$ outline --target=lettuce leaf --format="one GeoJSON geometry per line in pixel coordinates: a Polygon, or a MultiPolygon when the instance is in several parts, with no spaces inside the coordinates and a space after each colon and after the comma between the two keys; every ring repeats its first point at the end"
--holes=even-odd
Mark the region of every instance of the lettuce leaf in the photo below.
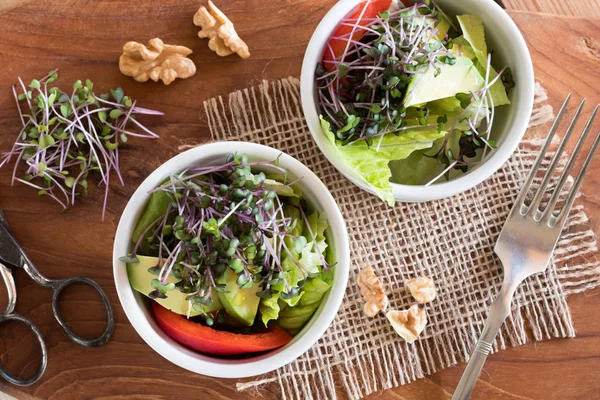
{"type": "MultiPolygon", "coordinates": [[[[325,232],[329,225],[325,214],[321,212],[315,211],[307,217],[308,222],[311,229],[317,241],[325,240],[325,232]]],[[[304,229],[303,232],[304,236],[311,237],[311,236],[307,229],[304,229]]]]}
{"type": "Polygon", "coordinates": [[[280,295],[274,295],[270,298],[266,299],[262,298],[259,307],[259,311],[261,314],[261,318],[263,323],[266,327],[269,321],[278,319],[280,310],[279,299],[280,295]]]}
{"type": "MultiPolygon", "coordinates": [[[[488,53],[483,23],[480,17],[466,14],[457,16],[464,38],[470,44],[478,62],[476,65],[479,72],[485,78],[488,59],[488,53]]],[[[510,104],[510,101],[507,96],[505,87],[500,79],[489,89],[495,106],[510,104]]],[[[499,74],[491,67],[489,77],[490,81],[496,78],[499,74]]]]}
{"type": "Polygon", "coordinates": [[[466,14],[457,16],[464,38],[471,46],[476,56],[480,63],[487,63],[487,44],[485,40],[485,33],[482,19],[480,17],[473,15],[466,14]]]}
{"type": "MultiPolygon", "coordinates": [[[[306,277],[295,261],[301,265],[305,272],[311,276],[319,274],[323,265],[323,260],[327,245],[324,233],[328,226],[326,216],[322,213],[316,211],[306,217],[313,235],[312,236],[305,225],[301,235],[295,241],[294,246],[288,247],[293,256],[287,255],[283,257],[282,266],[287,275],[284,279],[289,287],[298,287],[298,283],[306,277]],[[311,239],[314,234],[316,242],[311,239]]],[[[280,299],[291,307],[296,306],[304,294],[306,290],[299,290],[299,295],[290,299],[280,299]]],[[[272,288],[279,291],[285,290],[286,285],[282,282],[281,284],[275,285],[272,288]]]]}
{"type": "Polygon", "coordinates": [[[436,176],[443,171],[444,166],[438,162],[436,158],[427,157],[423,154],[429,150],[420,150],[413,153],[407,158],[403,160],[392,161],[390,164],[390,168],[392,172],[392,180],[396,183],[408,185],[422,185],[427,183],[436,176]]]}
{"type": "Polygon", "coordinates": [[[327,247],[326,238],[324,234],[328,226],[328,223],[325,214],[315,211],[307,217],[308,223],[313,234],[311,235],[306,226],[303,231],[303,235],[308,242],[301,251],[300,262],[308,272],[314,274],[320,272],[320,267],[322,267],[322,259],[325,254],[327,247]],[[312,236],[315,238],[316,242],[312,240],[312,236]]]}
{"type": "Polygon", "coordinates": [[[459,100],[454,97],[441,99],[428,103],[427,107],[429,111],[428,124],[434,124],[439,116],[446,116],[448,120],[445,125],[445,129],[450,130],[453,125],[455,130],[464,131],[469,131],[470,127],[467,119],[471,120],[476,128],[478,128],[483,120],[490,112],[488,108],[480,107],[478,115],[477,113],[479,101],[477,101],[463,114],[464,109],[462,108],[459,100]],[[474,113],[477,116],[476,121],[474,113]]]}
{"type": "MultiPolygon", "coordinates": [[[[446,138],[440,138],[434,142],[433,146],[429,149],[416,151],[407,158],[403,160],[394,161],[390,163],[390,168],[392,172],[392,181],[396,183],[410,185],[425,185],[441,173],[446,169],[446,165],[439,163],[436,156],[446,138]]],[[[460,130],[455,130],[449,134],[447,148],[451,150],[453,154],[459,154],[460,150],[459,140],[463,134],[460,130]]],[[[463,173],[459,170],[453,169],[448,172],[450,180],[463,173]]]]}
{"type": "Polygon", "coordinates": [[[281,313],[278,321],[280,326],[294,334],[310,319],[321,303],[324,295],[330,289],[331,285],[319,277],[316,277],[309,280],[305,285],[303,289],[304,295],[299,303],[296,307],[286,307],[281,313]]]}
{"type": "Polygon", "coordinates": [[[336,148],[338,159],[354,171],[354,176],[372,189],[375,194],[391,206],[395,203],[390,183],[391,173],[388,165],[390,161],[403,159],[407,157],[414,151],[429,148],[437,138],[445,136],[445,132],[438,133],[436,129],[425,129],[419,128],[403,131],[397,135],[393,134],[385,135],[381,141],[378,152],[376,148],[377,143],[369,148],[364,141],[347,146],[338,145],[336,141],[329,122],[320,116],[322,131],[328,139],[336,148]]]}
{"type": "Polygon", "coordinates": [[[331,288],[331,284],[327,282],[320,277],[316,277],[309,280],[305,285],[303,289],[304,295],[299,303],[299,306],[307,306],[316,304],[320,304],[321,301],[326,292],[331,288]]]}
{"type": "MultiPolygon", "coordinates": [[[[303,272],[295,262],[299,262],[308,274],[316,275],[321,273],[322,259],[325,255],[327,247],[325,232],[329,225],[325,214],[316,211],[307,216],[308,223],[316,241],[313,240],[297,208],[291,205],[285,208],[284,214],[298,221],[291,234],[298,238],[286,237],[286,245],[290,251],[291,255],[286,253],[282,258],[282,269],[286,271],[285,282],[272,285],[272,289],[281,292],[286,290],[286,282],[288,287],[298,287],[298,283],[306,278],[303,272]]],[[[266,326],[270,320],[277,320],[281,309],[281,304],[285,303],[289,308],[299,306],[307,292],[308,281],[299,291],[299,295],[288,299],[283,299],[280,294],[274,294],[270,299],[261,299],[259,307],[261,314],[262,321],[266,326]]],[[[310,292],[312,286],[308,286],[310,292]]]]}

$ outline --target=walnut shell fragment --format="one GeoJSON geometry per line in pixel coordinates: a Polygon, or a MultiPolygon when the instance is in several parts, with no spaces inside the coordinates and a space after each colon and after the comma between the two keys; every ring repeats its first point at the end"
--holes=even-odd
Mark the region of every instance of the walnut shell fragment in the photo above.
{"type": "Polygon", "coordinates": [[[165,44],[160,38],[155,38],[150,40],[147,46],[134,41],[127,42],[123,47],[123,53],[119,60],[119,66],[120,70],[124,75],[133,77],[137,82],[145,82],[151,79],[155,82],[162,80],[165,85],[169,85],[177,78],[184,79],[195,75],[196,71],[196,67],[192,60],[186,57],[193,53],[188,47],[172,45],[165,44]]]}
{"type": "Polygon", "coordinates": [[[228,56],[236,52],[241,58],[245,59],[250,57],[249,49],[245,42],[240,38],[235,30],[232,22],[209,0],[208,3],[208,8],[201,6],[194,16],[193,21],[195,25],[202,28],[197,35],[201,38],[209,38],[209,48],[220,56],[228,56]]]}
{"type": "Polygon", "coordinates": [[[360,292],[365,302],[363,310],[366,315],[371,318],[387,308],[389,301],[386,295],[382,284],[372,268],[369,266],[363,269],[359,274],[357,279],[357,283],[360,289],[360,292]]]}
{"type": "Polygon", "coordinates": [[[436,291],[434,282],[431,278],[425,277],[418,277],[407,281],[406,284],[411,294],[416,301],[421,304],[425,304],[430,302],[434,300],[436,296],[436,291]]]}
{"type": "Polygon", "coordinates": [[[419,309],[419,307],[416,303],[407,310],[400,311],[394,310],[390,310],[386,315],[392,326],[398,335],[402,337],[407,343],[412,343],[417,340],[417,339],[424,329],[427,323],[427,317],[425,309],[419,309]]]}

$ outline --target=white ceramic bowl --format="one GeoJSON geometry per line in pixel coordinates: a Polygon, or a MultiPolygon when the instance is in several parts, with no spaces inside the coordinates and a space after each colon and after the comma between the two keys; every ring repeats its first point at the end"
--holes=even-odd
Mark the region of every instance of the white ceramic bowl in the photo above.
{"type": "MultiPolygon", "coordinates": [[[[506,162],[518,145],[526,130],[532,110],[534,94],[534,74],[530,55],[523,37],[515,24],[505,11],[492,0],[434,0],[449,17],[467,13],[482,17],[488,48],[494,52],[494,64],[511,67],[516,85],[509,94],[512,105],[498,107],[491,135],[496,141],[498,147],[490,157],[467,173],[447,182],[435,183],[428,187],[404,185],[391,183],[395,200],[411,202],[435,200],[451,196],[470,189],[488,178],[506,162]]],[[[303,62],[301,76],[301,99],[305,117],[313,138],[327,159],[344,175],[356,185],[367,191],[372,192],[368,186],[362,182],[356,173],[342,162],[336,152],[333,144],[329,142],[321,130],[316,103],[314,76],[316,67],[321,58],[325,44],[340,20],[351,13],[363,0],[340,0],[325,16],[316,29],[308,45],[303,62]]]]}
{"type": "Polygon", "coordinates": [[[349,252],[349,241],[346,226],[341,213],[335,201],[325,186],[314,173],[294,158],[273,148],[257,144],[238,142],[218,142],[200,146],[180,154],[166,162],[153,172],[137,189],[126,206],[119,223],[116,233],[113,254],[113,268],[115,283],[120,302],[130,322],[145,342],[166,359],[183,368],[204,375],[227,378],[241,378],[267,373],[292,361],[308,350],[323,334],[332,321],[340,306],[345,290],[348,278],[350,257],[349,252]],[[280,166],[287,169],[290,176],[304,177],[298,184],[309,204],[326,214],[329,222],[328,242],[334,252],[336,264],[332,287],[311,319],[288,345],[259,356],[242,359],[226,359],[200,354],[178,343],[165,334],[156,323],[149,305],[151,300],[133,290],[129,284],[125,264],[118,259],[130,252],[132,231],[149,198],[148,192],[158,186],[172,173],[179,172],[192,165],[208,165],[224,161],[227,155],[233,152],[248,153],[250,161],[264,160],[271,161],[279,157],[280,166]]]}

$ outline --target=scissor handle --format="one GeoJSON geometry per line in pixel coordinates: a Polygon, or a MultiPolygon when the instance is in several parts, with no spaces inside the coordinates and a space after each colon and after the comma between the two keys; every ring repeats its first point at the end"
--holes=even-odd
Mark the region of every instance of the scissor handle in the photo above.
{"type": "Polygon", "coordinates": [[[108,298],[104,291],[96,282],[89,278],[83,277],[73,277],[67,279],[52,281],[52,287],[54,290],[52,302],[52,306],[55,318],[69,338],[76,343],[84,346],[93,347],[101,346],[110,340],[114,332],[114,315],[108,298]],[[107,313],[107,325],[104,333],[97,338],[93,339],[85,339],[73,333],[62,317],[59,306],[61,293],[66,288],[77,283],[85,284],[94,288],[98,293],[102,299],[107,313]]]}
{"type": "Polygon", "coordinates": [[[13,321],[17,321],[23,323],[29,327],[35,335],[41,348],[42,356],[42,362],[37,372],[33,375],[31,377],[23,378],[13,375],[7,370],[0,360],[0,375],[9,382],[15,385],[22,386],[30,386],[39,380],[44,373],[47,365],[47,349],[40,330],[27,318],[17,313],[12,313],[10,314],[4,314],[0,315],[0,325],[6,322],[13,321]]]}

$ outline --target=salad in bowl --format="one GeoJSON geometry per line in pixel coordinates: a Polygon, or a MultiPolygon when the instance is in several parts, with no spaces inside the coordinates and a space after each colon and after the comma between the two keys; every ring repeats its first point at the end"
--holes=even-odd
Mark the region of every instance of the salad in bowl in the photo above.
{"type": "Polygon", "coordinates": [[[163,355],[183,367],[208,375],[229,377],[255,375],[278,367],[294,359],[314,343],[327,327],[340,304],[348,274],[348,247],[345,226],[337,205],[322,183],[304,166],[290,157],[267,147],[248,143],[229,142],[205,145],[177,156],[154,172],[135,194],[124,213],[115,238],[115,278],[121,301],[133,325],[147,342],[163,355]],[[224,362],[231,364],[239,359],[241,368],[218,372],[210,364],[224,362]],[[173,347],[174,341],[189,351],[184,352],[190,359],[183,358],[173,347]]]}
{"type": "MultiPolygon", "coordinates": [[[[501,158],[508,158],[524,131],[533,99],[533,77],[530,60],[524,60],[525,72],[513,75],[510,67],[493,54],[496,48],[488,44],[487,20],[493,16],[488,12],[482,12],[486,19],[462,10],[475,1],[468,1],[446,7],[444,1],[383,0],[350,1],[338,3],[324,19],[309,44],[302,71],[302,87],[303,107],[313,136],[330,161],[355,183],[373,193],[392,206],[397,198],[404,199],[401,190],[410,191],[410,186],[429,187],[443,184],[461,177],[494,156],[499,145],[507,142],[513,147],[502,151],[501,158]],[[499,129],[495,129],[495,121],[510,114],[512,88],[518,85],[521,74],[524,82],[517,89],[526,93],[519,103],[523,109],[516,120],[514,137],[508,140],[497,133],[506,129],[507,121],[501,121],[499,129]],[[345,14],[332,30],[331,21],[344,10],[345,14]],[[330,32],[324,41],[323,32],[330,32]]],[[[486,0],[472,8],[488,9],[505,14],[491,1],[486,0]]],[[[519,33],[518,43],[528,54],[519,33]]],[[[504,160],[494,160],[498,168],[504,160]]]]}

